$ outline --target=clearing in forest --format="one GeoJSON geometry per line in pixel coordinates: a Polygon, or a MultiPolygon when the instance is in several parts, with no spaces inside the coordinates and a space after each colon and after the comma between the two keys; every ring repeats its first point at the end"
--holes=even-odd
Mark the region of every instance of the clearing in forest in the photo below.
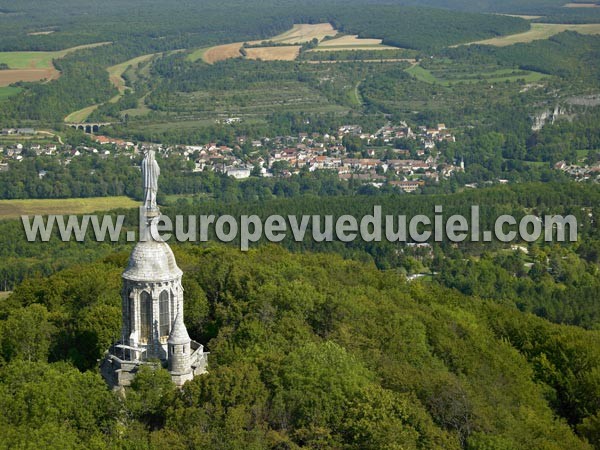
{"type": "Polygon", "coordinates": [[[521,33],[474,42],[461,45],[469,45],[473,44],[498,46],[500,47],[507,46],[518,43],[527,43],[537,40],[546,39],[565,31],[574,31],[578,33],[590,35],[595,34],[600,34],[600,24],[558,24],[536,23],[532,23],[529,31],[521,33]]]}
{"type": "Polygon", "coordinates": [[[404,71],[417,78],[417,80],[431,84],[437,84],[445,86],[449,86],[460,83],[478,83],[483,82],[488,83],[515,82],[521,80],[527,82],[537,82],[547,77],[547,75],[538,72],[516,69],[509,69],[483,70],[473,73],[463,73],[461,76],[459,71],[454,70],[450,67],[446,71],[437,69],[437,74],[423,67],[419,63],[414,65],[404,71]]]}
{"type": "Polygon", "coordinates": [[[29,51],[7,52],[0,52],[0,64],[6,64],[10,70],[0,70],[0,86],[7,86],[12,83],[20,81],[37,81],[54,79],[60,77],[60,72],[53,66],[53,60],[62,58],[68,54],[78,50],[110,44],[110,42],[103,42],[93,44],[78,46],[58,51],[29,51]]]}
{"type": "Polygon", "coordinates": [[[137,57],[116,65],[106,68],[109,74],[110,80],[114,86],[118,89],[121,95],[125,93],[126,89],[126,83],[123,77],[123,75],[130,67],[134,69],[138,68],[141,64],[146,62],[158,54],[155,53],[153,54],[148,54],[137,57]]]}
{"type": "Polygon", "coordinates": [[[8,87],[0,87],[0,100],[2,100],[19,93],[22,91],[22,88],[16,87],[6,86],[8,87]]]}
{"type": "Polygon", "coordinates": [[[74,214],[87,214],[102,211],[108,211],[120,208],[128,209],[137,207],[140,204],[128,197],[122,196],[115,197],[72,198],[66,199],[35,199],[13,200],[0,200],[0,220],[5,219],[12,219],[19,218],[23,215],[74,214]]]}

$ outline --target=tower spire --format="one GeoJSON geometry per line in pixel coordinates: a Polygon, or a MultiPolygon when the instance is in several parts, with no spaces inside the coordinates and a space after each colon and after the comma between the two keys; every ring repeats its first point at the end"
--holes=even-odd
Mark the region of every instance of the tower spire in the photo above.
{"type": "Polygon", "coordinates": [[[147,149],[141,165],[144,193],[144,202],[140,208],[140,221],[147,225],[140,235],[140,240],[134,248],[130,256],[128,265],[122,276],[123,280],[122,299],[122,340],[110,349],[101,365],[101,372],[109,384],[114,387],[129,386],[140,365],[149,364],[167,367],[175,384],[180,386],[195,376],[206,372],[208,354],[200,343],[191,340],[183,320],[183,288],[181,283],[182,273],[168,244],[161,239],[153,239],[149,229],[152,221],[161,215],[156,200],[160,170],[155,158],[154,150],[147,149]]]}

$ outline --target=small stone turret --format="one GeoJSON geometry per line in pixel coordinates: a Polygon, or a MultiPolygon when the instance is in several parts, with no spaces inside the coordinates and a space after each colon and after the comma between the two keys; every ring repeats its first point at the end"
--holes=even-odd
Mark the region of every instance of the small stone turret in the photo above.
{"type": "Polygon", "coordinates": [[[173,374],[183,375],[191,372],[190,357],[191,340],[190,338],[180,313],[178,313],[175,320],[167,342],[169,351],[168,365],[169,371],[173,374]]]}

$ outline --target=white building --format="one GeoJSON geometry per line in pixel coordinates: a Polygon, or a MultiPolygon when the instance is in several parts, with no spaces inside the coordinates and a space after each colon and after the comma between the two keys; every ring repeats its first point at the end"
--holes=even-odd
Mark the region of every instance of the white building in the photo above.
{"type": "MultiPolygon", "coordinates": [[[[204,352],[203,345],[190,339],[184,323],[184,294],[181,282],[182,273],[168,244],[164,241],[154,240],[149,231],[135,246],[130,256],[128,265],[122,276],[123,280],[122,297],[122,329],[120,341],[112,346],[101,363],[100,370],[107,383],[114,388],[129,386],[140,366],[145,365],[156,366],[160,364],[168,369],[175,384],[179,387],[197,375],[206,373],[208,353],[204,352]]],[[[160,215],[158,208],[150,209],[143,205],[142,216],[147,221],[148,229],[151,221],[160,215]]],[[[151,189],[145,186],[146,193],[151,189]]]]}

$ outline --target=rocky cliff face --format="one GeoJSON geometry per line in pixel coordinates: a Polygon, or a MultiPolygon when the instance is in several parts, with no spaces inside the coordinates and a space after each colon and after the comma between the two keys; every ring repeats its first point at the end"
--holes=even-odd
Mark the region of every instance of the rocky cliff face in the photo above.
{"type": "Polygon", "coordinates": [[[547,123],[554,124],[556,120],[562,117],[568,117],[568,111],[563,107],[559,105],[555,105],[554,109],[547,109],[537,114],[532,117],[533,124],[532,125],[532,131],[538,131],[542,129],[547,123]]]}
{"type": "Polygon", "coordinates": [[[581,110],[590,107],[595,107],[600,106],[600,95],[594,94],[596,95],[586,95],[570,97],[562,100],[560,105],[557,103],[554,108],[548,108],[532,116],[532,131],[539,131],[547,124],[554,124],[558,119],[574,120],[577,115],[577,110],[581,110]]]}

